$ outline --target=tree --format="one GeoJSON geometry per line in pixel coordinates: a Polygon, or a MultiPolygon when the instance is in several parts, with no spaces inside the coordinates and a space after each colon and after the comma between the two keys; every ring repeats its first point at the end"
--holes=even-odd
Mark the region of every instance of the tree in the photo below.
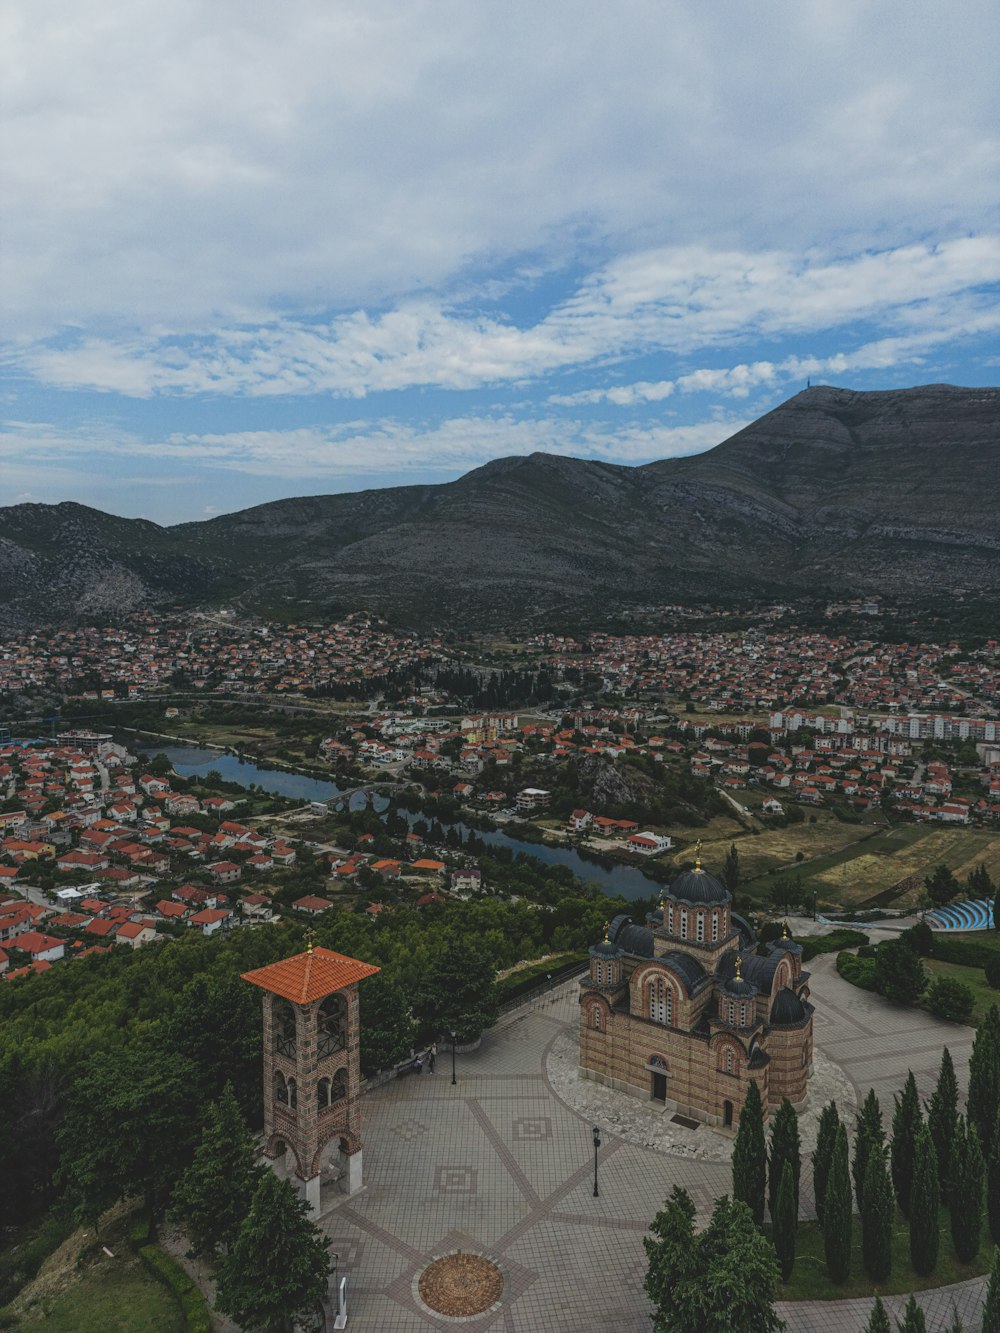
{"type": "Polygon", "coordinates": [[[928,1276],[936,1266],[938,1252],[940,1196],[937,1161],[933,1138],[928,1127],[922,1124],[917,1134],[910,1212],[910,1252],[912,1268],[922,1276],[928,1276]]]}
{"type": "Polygon", "coordinates": [[[868,1322],[863,1333],[892,1333],[889,1317],[880,1296],[876,1296],[875,1302],[868,1322]]]}
{"type": "Polygon", "coordinates": [[[939,864],[929,876],[925,877],[924,883],[928,894],[936,907],[944,906],[952,902],[960,890],[959,884],[952,872],[945,864],[939,864]]]}
{"type": "Polygon", "coordinates": [[[817,1214],[822,1225],[824,1218],[824,1203],[831,1163],[840,1121],[835,1102],[831,1101],[823,1107],[819,1120],[816,1146],[812,1154],[813,1182],[817,1214]]]}
{"type": "Polygon", "coordinates": [[[326,1239],[308,1218],[307,1204],[297,1198],[291,1184],[266,1170],[255,1192],[249,1210],[229,1253],[219,1261],[216,1307],[246,1329],[262,1333],[289,1333],[299,1318],[326,1295],[330,1263],[326,1239]]]}
{"type": "Polygon", "coordinates": [[[998,1107],[996,1125],[993,1138],[992,1150],[988,1161],[986,1190],[987,1206],[987,1218],[990,1235],[995,1245],[1000,1245],[1000,1107],[998,1107]]]}
{"type": "Polygon", "coordinates": [[[991,1157],[997,1132],[996,1108],[1000,1102],[1000,1008],[994,1004],[985,1015],[978,1029],[970,1057],[967,1108],[967,1117],[976,1125],[985,1156],[991,1157]]]}
{"type": "Polygon", "coordinates": [[[771,1209],[773,1243],[780,1268],[782,1281],[787,1283],[793,1270],[795,1255],[797,1212],[792,1164],[785,1158],[781,1166],[781,1175],[774,1203],[771,1209]]]}
{"type": "Polygon", "coordinates": [[[916,1132],[923,1122],[915,1080],[913,1072],[909,1071],[902,1093],[895,1100],[895,1109],[893,1117],[891,1151],[891,1171],[896,1200],[903,1215],[908,1217],[913,1176],[916,1132]]]}
{"type": "Polygon", "coordinates": [[[853,1175],[855,1194],[859,1211],[862,1211],[864,1190],[869,1155],[876,1150],[881,1150],[884,1145],[884,1132],[880,1105],[874,1090],[870,1089],[856,1118],[856,1127],[854,1145],[853,1175]]]}
{"type": "Polygon", "coordinates": [[[220,1247],[231,1247],[251,1206],[254,1195],[266,1168],[257,1164],[257,1146],[242,1116],[231,1085],[227,1084],[219,1101],[209,1106],[203,1134],[192,1161],[180,1178],[173,1192],[173,1212],[186,1231],[194,1256],[213,1258],[220,1247]]]}
{"type": "Polygon", "coordinates": [[[998,1333],[1000,1329],[1000,1249],[995,1248],[984,1302],[981,1333],[998,1333]]]}
{"type": "Polygon", "coordinates": [[[784,1164],[788,1163],[792,1170],[794,1215],[797,1225],[801,1166],[801,1152],[798,1119],[792,1104],[784,1097],[772,1121],[768,1159],[768,1209],[773,1220],[779,1186],[784,1164]]]}
{"type": "Polygon", "coordinates": [[[709,1224],[700,1234],[694,1230],[694,1207],[685,1190],[675,1187],[665,1208],[659,1212],[650,1227],[655,1239],[643,1238],[648,1261],[645,1289],[655,1306],[653,1333],[730,1333],[735,1326],[753,1333],[775,1333],[783,1326],[774,1311],[779,1272],[772,1245],[760,1234],[746,1205],[725,1195],[716,1201],[709,1224]]]}
{"type": "Polygon", "coordinates": [[[747,1204],[757,1226],[763,1224],[766,1180],[766,1155],[762,1103],[756,1082],[751,1081],[740,1115],[732,1160],[733,1197],[747,1204]]]}
{"type": "Polygon", "coordinates": [[[942,1052],[942,1056],[937,1083],[929,1103],[927,1122],[934,1144],[937,1162],[941,1200],[946,1203],[950,1196],[952,1173],[952,1151],[958,1127],[958,1087],[950,1051],[945,1047],[942,1052]]]}
{"type": "Polygon", "coordinates": [[[968,985],[954,978],[946,976],[938,976],[931,982],[926,994],[927,1007],[935,1015],[949,1021],[964,1022],[971,1016],[975,1002],[974,992],[968,985]]]}
{"type": "Polygon", "coordinates": [[[204,1103],[217,1099],[227,1083],[231,1084],[242,1113],[259,1124],[262,1047],[260,1007],[255,988],[247,985],[236,972],[208,972],[195,977],[182,990],[175,1004],[162,1025],[162,1043],[165,1048],[193,1061],[196,1066],[197,1098],[204,1103]]]}
{"type": "Polygon", "coordinates": [[[980,863],[967,877],[966,883],[969,896],[978,899],[990,899],[996,891],[997,886],[994,885],[985,863],[980,863]]]}
{"type": "Polygon", "coordinates": [[[361,1070],[365,1076],[388,1067],[409,1056],[414,1040],[414,1024],[410,1015],[406,992],[402,985],[383,971],[362,982],[360,993],[361,1070]]]}
{"type": "Polygon", "coordinates": [[[900,1333],[926,1333],[926,1324],[923,1310],[915,1300],[915,1296],[911,1293],[904,1311],[903,1321],[898,1325],[900,1333]]]}
{"type": "Polygon", "coordinates": [[[878,946],[875,958],[874,981],[876,990],[886,998],[899,1004],[914,1004],[923,992],[927,983],[927,978],[919,958],[908,946],[899,940],[889,940],[878,946]]]}
{"type": "Polygon", "coordinates": [[[736,844],[732,843],[725,859],[722,876],[725,886],[731,894],[735,895],[740,883],[740,873],[739,856],[736,844]]]}
{"type": "Polygon", "coordinates": [[[863,1265],[873,1281],[882,1282],[890,1275],[892,1266],[892,1228],[894,1204],[889,1174],[886,1164],[884,1147],[873,1144],[868,1156],[862,1196],[861,1217],[863,1265]]]}
{"type": "Polygon", "coordinates": [[[824,1201],[824,1221],[825,1256],[829,1275],[832,1281],[839,1284],[845,1280],[850,1272],[852,1209],[846,1130],[838,1123],[824,1201]]]}
{"type": "Polygon", "coordinates": [[[449,933],[438,956],[434,960],[417,994],[414,1009],[426,1034],[457,1033],[460,1040],[474,1040],[497,1020],[498,1010],[495,963],[476,936],[449,933]]]}
{"type": "Polygon", "coordinates": [[[999,886],[994,899],[992,911],[993,929],[1000,930],[1000,888],[999,886]]]}
{"type": "Polygon", "coordinates": [[[899,939],[919,955],[924,957],[933,956],[933,932],[926,921],[921,920],[900,934],[899,939]]]}
{"type": "Polygon", "coordinates": [[[953,1146],[952,1169],[952,1187],[950,1201],[950,1222],[952,1239],[956,1255],[961,1262],[968,1263],[978,1252],[981,1238],[983,1193],[985,1181],[985,1166],[976,1128],[960,1117],[953,1146]]]}

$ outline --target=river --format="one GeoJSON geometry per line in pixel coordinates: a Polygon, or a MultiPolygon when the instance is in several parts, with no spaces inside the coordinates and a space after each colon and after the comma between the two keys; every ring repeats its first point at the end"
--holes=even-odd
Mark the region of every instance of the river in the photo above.
{"type": "MultiPolygon", "coordinates": [[[[281,769],[265,768],[226,752],[195,745],[171,744],[145,741],[138,747],[147,754],[165,754],[177,774],[185,777],[214,770],[225,780],[247,788],[253,784],[269,793],[306,801],[328,801],[342,792],[335,782],[281,769]]],[[[499,831],[474,831],[485,844],[528,854],[543,864],[567,866],[577,877],[598,887],[609,896],[620,896],[630,901],[655,895],[659,886],[636,867],[622,864],[604,865],[571,848],[526,841],[499,831]]],[[[431,822],[430,817],[417,812],[401,811],[411,823],[419,819],[431,822]]],[[[452,825],[440,821],[445,829],[454,825],[467,837],[470,828],[460,823],[452,825]]],[[[376,810],[381,806],[384,798],[376,797],[376,810]]]]}

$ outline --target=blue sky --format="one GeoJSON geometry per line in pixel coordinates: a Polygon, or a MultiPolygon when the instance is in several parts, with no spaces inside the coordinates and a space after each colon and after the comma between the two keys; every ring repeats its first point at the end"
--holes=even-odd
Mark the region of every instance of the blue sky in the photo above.
{"type": "Polygon", "coordinates": [[[9,4],[2,169],[0,504],[72,500],[169,524],[286,496],[450,479],[494,457],[542,449],[630,464],[707,449],[812,381],[878,389],[933,382],[1000,384],[1000,112],[995,65],[1000,19],[995,0],[965,0],[945,27],[940,4],[839,0],[575,3],[289,0],[279,8],[216,0],[50,0],[9,4]]]}

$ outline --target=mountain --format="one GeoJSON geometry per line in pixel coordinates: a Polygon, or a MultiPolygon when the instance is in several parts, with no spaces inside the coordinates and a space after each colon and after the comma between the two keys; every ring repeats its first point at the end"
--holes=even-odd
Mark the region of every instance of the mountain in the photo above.
{"type": "Polygon", "coordinates": [[[0,623],[18,625],[172,606],[219,605],[319,616],[364,607],[412,624],[497,626],[541,622],[546,615],[714,597],[885,594],[922,600],[953,592],[986,593],[1000,591],[1000,390],[933,385],[899,391],[857,392],[829,387],[809,388],[704,454],[634,468],[540,453],[496,460],[451,483],[277,501],[202,522],[164,528],[145,521],[116,518],[73,503],[0,508],[0,623]]]}

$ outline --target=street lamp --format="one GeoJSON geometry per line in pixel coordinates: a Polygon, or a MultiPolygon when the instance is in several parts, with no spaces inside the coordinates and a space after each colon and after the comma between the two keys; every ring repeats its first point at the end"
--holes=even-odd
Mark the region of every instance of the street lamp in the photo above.
{"type": "Polygon", "coordinates": [[[593,1197],[599,1197],[598,1182],[598,1152],[601,1145],[600,1132],[599,1127],[594,1126],[593,1131],[594,1157],[594,1182],[593,1197]]]}
{"type": "Polygon", "coordinates": [[[452,1086],[456,1086],[456,1068],[455,1059],[457,1036],[457,1032],[453,1031],[451,1033],[452,1047],[452,1075],[451,1082],[452,1086]]]}

